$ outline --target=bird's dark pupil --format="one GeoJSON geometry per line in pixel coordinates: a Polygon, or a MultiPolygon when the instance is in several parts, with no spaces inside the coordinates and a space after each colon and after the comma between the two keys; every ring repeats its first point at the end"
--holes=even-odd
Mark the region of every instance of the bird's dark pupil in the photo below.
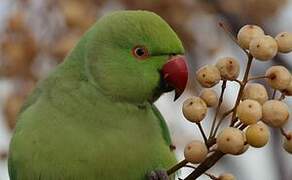
{"type": "Polygon", "coordinates": [[[137,48],[136,50],[136,54],[139,56],[143,56],[145,52],[144,53],[144,49],[140,48],[137,48]]]}

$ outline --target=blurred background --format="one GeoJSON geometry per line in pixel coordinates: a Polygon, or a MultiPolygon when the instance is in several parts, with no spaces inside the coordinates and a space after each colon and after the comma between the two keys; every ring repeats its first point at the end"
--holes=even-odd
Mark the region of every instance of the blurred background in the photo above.
{"type": "MultiPolygon", "coordinates": [[[[240,60],[242,69],[246,66],[246,58],[243,53],[218,26],[218,22],[224,22],[232,32],[236,33],[243,24],[256,24],[261,26],[267,34],[274,36],[278,33],[284,31],[292,31],[292,0],[161,0],[134,1],[126,0],[0,0],[0,180],[8,180],[7,163],[7,155],[9,147],[9,143],[15,124],[17,114],[24,100],[34,87],[37,81],[46,77],[49,72],[64,59],[67,53],[75,44],[82,35],[99,17],[112,11],[124,9],[143,9],[153,11],[163,17],[173,28],[182,40],[187,51],[190,76],[187,89],[178,101],[173,102],[173,93],[168,93],[162,96],[156,103],[168,123],[174,143],[177,147],[176,151],[179,161],[183,158],[182,150],[188,141],[201,138],[197,127],[185,120],[182,115],[181,110],[183,100],[188,97],[199,93],[200,88],[196,83],[193,76],[195,71],[201,66],[208,63],[213,63],[222,56],[233,56],[240,60]]],[[[278,131],[271,129],[272,136],[268,145],[260,149],[249,148],[247,152],[239,156],[226,156],[213,168],[209,172],[218,175],[223,172],[231,172],[240,180],[292,180],[292,156],[282,150],[282,138],[278,131]]],[[[274,60],[267,62],[256,62],[252,68],[252,74],[257,75],[263,74],[266,68],[274,64],[285,65],[290,71],[292,66],[292,53],[285,55],[279,55],[274,60]]],[[[238,87],[232,83],[228,83],[223,108],[229,109],[233,104],[238,87]]],[[[203,122],[203,127],[208,130],[214,110],[210,109],[208,119],[203,122]]],[[[183,178],[191,170],[183,169],[179,177],[183,178]]],[[[292,101],[286,98],[286,101],[291,108],[292,101]]],[[[292,130],[292,126],[290,122],[285,128],[292,130]]],[[[219,92],[220,84],[214,88],[219,92]]],[[[202,176],[200,180],[208,179],[208,177],[202,176]]]]}

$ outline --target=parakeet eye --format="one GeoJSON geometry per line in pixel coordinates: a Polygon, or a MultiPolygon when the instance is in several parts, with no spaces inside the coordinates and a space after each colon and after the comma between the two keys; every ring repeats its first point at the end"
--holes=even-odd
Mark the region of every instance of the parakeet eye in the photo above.
{"type": "Polygon", "coordinates": [[[132,53],[136,58],[140,59],[144,59],[148,57],[149,55],[147,48],[143,46],[136,46],[132,49],[132,53]]]}

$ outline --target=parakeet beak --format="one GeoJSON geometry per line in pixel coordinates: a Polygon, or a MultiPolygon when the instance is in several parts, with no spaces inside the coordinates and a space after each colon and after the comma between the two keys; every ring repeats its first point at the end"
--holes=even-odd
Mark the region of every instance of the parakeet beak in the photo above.
{"type": "Polygon", "coordinates": [[[174,101],[180,97],[180,96],[183,92],[186,86],[188,78],[188,73],[186,64],[186,60],[185,56],[179,55],[175,55],[177,56],[171,56],[169,60],[167,62],[162,68],[162,75],[165,82],[170,86],[175,89],[175,96],[174,101]]]}

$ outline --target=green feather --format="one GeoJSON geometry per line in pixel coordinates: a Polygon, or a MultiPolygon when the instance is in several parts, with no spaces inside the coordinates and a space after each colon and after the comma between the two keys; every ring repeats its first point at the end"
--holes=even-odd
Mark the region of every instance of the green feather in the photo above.
{"type": "Polygon", "coordinates": [[[10,180],[64,180],[125,179],[130,180],[145,179],[145,175],[149,172],[156,169],[166,169],[173,165],[176,161],[174,154],[169,150],[170,139],[167,127],[161,115],[149,99],[152,99],[159,84],[160,76],[159,71],[168,58],[169,54],[175,53],[180,54],[184,52],[181,42],[169,26],[158,16],[153,13],[142,11],[120,11],[107,16],[98,21],[83,37],[61,65],[56,68],[48,77],[39,83],[36,89],[24,105],[18,119],[17,125],[10,145],[9,166],[10,180]],[[130,52],[135,45],[143,45],[148,48],[151,56],[147,59],[142,61],[135,59],[130,52]]]}

